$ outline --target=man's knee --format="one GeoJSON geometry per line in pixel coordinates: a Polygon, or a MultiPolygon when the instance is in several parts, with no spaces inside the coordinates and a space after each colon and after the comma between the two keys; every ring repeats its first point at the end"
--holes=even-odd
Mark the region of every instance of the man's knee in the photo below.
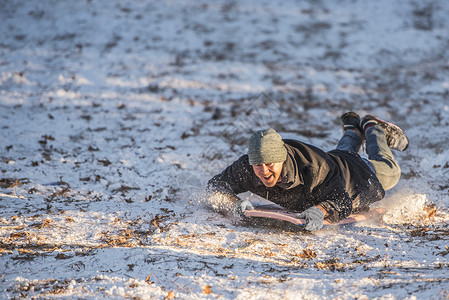
{"type": "Polygon", "coordinates": [[[376,175],[384,190],[388,190],[391,189],[398,183],[401,176],[401,170],[395,161],[388,161],[388,163],[380,161],[371,161],[373,165],[376,172],[376,175]]]}

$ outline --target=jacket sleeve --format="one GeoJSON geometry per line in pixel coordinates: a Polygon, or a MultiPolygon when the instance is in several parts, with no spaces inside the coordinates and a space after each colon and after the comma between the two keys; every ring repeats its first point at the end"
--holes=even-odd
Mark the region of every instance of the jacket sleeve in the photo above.
{"type": "Polygon", "coordinates": [[[253,173],[249,164],[247,155],[243,155],[243,156],[229,166],[220,173],[216,175],[208,181],[207,190],[210,193],[218,192],[232,196],[236,196],[238,194],[243,193],[249,190],[249,185],[253,179],[252,180],[253,173]]]}
{"type": "Polygon", "coordinates": [[[330,193],[325,196],[321,197],[324,201],[319,204],[321,206],[328,212],[329,216],[327,219],[332,222],[337,222],[348,217],[352,211],[352,200],[349,195],[344,188],[339,188],[330,193]]]}

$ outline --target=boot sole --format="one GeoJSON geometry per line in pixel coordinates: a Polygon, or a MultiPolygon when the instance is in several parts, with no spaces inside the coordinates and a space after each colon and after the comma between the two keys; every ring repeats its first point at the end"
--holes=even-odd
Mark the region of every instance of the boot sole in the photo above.
{"type": "Polygon", "coordinates": [[[409,141],[405,133],[399,126],[395,124],[378,118],[374,116],[369,116],[369,118],[377,121],[379,126],[383,129],[385,133],[388,146],[393,149],[401,151],[405,151],[408,147],[409,141]]]}

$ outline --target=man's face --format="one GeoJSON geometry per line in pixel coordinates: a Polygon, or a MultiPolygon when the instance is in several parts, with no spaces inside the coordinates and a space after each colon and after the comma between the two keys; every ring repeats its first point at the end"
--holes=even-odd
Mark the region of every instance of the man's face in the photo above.
{"type": "Polygon", "coordinates": [[[272,187],[276,185],[279,180],[283,165],[283,162],[278,163],[264,164],[252,165],[253,169],[253,170],[256,175],[262,182],[266,187],[272,187]]]}

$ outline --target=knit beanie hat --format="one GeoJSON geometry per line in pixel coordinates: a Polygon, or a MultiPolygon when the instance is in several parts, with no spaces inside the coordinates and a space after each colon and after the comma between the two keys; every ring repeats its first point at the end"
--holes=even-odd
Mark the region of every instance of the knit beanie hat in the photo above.
{"type": "Polygon", "coordinates": [[[250,138],[248,144],[248,151],[249,163],[252,165],[263,164],[267,164],[280,162],[284,162],[287,157],[287,151],[284,145],[282,138],[274,129],[270,128],[270,129],[258,131],[253,134],[250,138]]]}

